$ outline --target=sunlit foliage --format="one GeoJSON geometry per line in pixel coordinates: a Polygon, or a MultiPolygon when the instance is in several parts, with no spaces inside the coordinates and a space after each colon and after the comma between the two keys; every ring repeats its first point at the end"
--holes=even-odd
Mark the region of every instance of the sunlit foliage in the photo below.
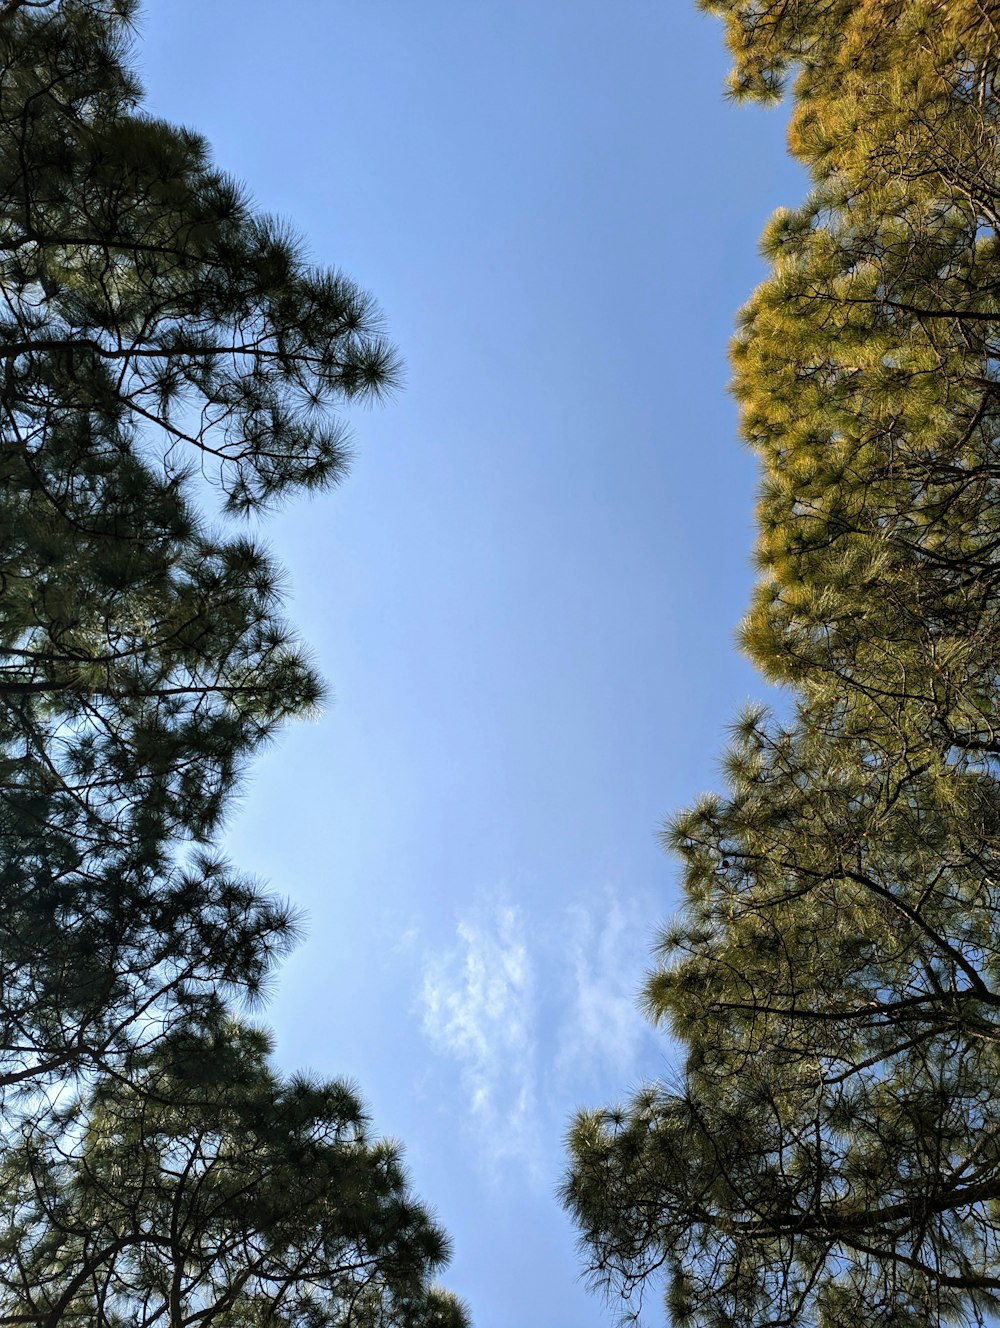
{"type": "Polygon", "coordinates": [[[664,934],[646,994],[649,1014],[677,1037],[685,1058],[677,1083],[652,1086],[621,1109],[582,1115],[574,1126],[565,1198],[580,1227],[587,1264],[598,1283],[630,1294],[661,1273],[673,1321],[694,1324],[908,1325],[979,1321],[1000,1309],[1000,880],[1000,613],[1000,253],[996,14],[975,3],[897,3],[886,0],[722,0],[705,6],[726,19],[738,96],[793,97],[791,148],[812,173],[813,191],[800,209],[776,213],[763,238],[772,271],[741,314],[732,356],[744,437],[761,461],[757,587],[741,640],[763,673],[792,692],[784,723],[752,711],[737,726],[727,762],[728,790],[675,819],[665,838],[682,862],[686,907],[664,934]]]}

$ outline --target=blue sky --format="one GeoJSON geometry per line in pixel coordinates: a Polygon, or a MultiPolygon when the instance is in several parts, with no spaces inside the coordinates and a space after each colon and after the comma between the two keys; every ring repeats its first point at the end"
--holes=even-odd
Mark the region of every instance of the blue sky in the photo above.
{"type": "Polygon", "coordinates": [[[309,936],[281,971],[268,1012],[282,1064],[356,1080],[380,1131],[402,1139],[417,1190],[452,1233],[456,1257],[444,1281],[468,1300],[478,1328],[597,1328],[615,1315],[580,1284],[573,1233],[553,1197],[563,1165],[562,1136],[574,1107],[607,1103],[670,1066],[670,1044],[644,1026],[635,1002],[654,932],[677,904],[675,869],[655,841],[662,818],[716,784],[726,728],[744,701],[766,692],[732,644],[750,590],[754,465],[737,441],[725,353],[735,311],[763,274],[755,242],[768,213],[801,197],[804,182],[785,156],[782,114],[726,104],[721,29],[682,0],[369,0],[349,5],[338,0],[176,0],[146,6],[139,53],[151,110],[204,132],[222,166],[244,180],[262,207],[291,219],[317,261],[338,266],[375,294],[406,363],[405,387],[390,403],[353,419],[357,461],[340,491],[290,506],[267,523],[267,539],[289,570],[293,615],[331,685],[334,700],[319,720],[292,728],[258,763],[229,831],[227,851],[307,911],[309,936]]]}

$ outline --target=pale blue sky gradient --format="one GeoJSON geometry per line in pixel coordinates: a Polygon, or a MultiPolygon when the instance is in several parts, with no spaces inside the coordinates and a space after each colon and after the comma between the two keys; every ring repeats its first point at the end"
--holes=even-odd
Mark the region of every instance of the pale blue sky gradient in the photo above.
{"type": "Polygon", "coordinates": [[[735,311],[762,275],[755,242],[769,212],[802,196],[803,182],[785,156],[781,115],[726,104],[721,30],[683,0],[355,0],[175,0],[146,6],[139,53],[153,111],[203,131],[222,166],[244,180],[262,207],[290,218],[318,261],[337,265],[375,294],[406,363],[405,388],[385,406],[353,419],[358,460],[341,491],[289,507],[268,523],[267,538],[289,570],[293,613],[336,697],[320,721],[290,729],[256,767],[226,844],[234,858],[308,911],[310,936],[281,972],[269,1011],[283,1064],[356,1079],[379,1131],[402,1138],[419,1195],[438,1210],[456,1245],[446,1283],[468,1299],[478,1328],[597,1328],[615,1316],[580,1285],[572,1231],[555,1202],[563,1132],[573,1107],[610,1101],[668,1066],[669,1044],[643,1026],[635,1004],[654,931],[676,904],[676,870],[655,842],[662,818],[717,782],[726,726],[746,699],[766,692],[732,645],[750,590],[754,464],[737,443],[725,353],[735,311]]]}

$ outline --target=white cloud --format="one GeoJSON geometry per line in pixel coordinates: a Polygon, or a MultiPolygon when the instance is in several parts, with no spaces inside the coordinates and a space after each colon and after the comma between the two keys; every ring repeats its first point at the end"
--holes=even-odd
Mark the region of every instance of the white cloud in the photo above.
{"type": "Polygon", "coordinates": [[[540,1162],[535,1087],[534,978],[519,908],[501,902],[481,907],[457,925],[457,945],[444,955],[433,957],[426,964],[422,991],[423,1027],[433,1046],[458,1060],[474,1120],[493,1168],[514,1159],[534,1171],[540,1162]]]}
{"type": "Polygon", "coordinates": [[[638,986],[649,957],[649,912],[631,898],[620,899],[607,887],[595,901],[571,908],[565,943],[565,961],[572,971],[572,997],[567,1017],[561,1021],[557,1065],[581,1079],[582,1071],[599,1072],[608,1069],[620,1077],[633,1073],[644,1042],[650,1037],[649,1026],[638,1010],[638,986]]]}
{"type": "Polygon", "coordinates": [[[422,1027],[434,1050],[456,1061],[466,1093],[463,1124],[473,1126],[478,1154],[495,1174],[513,1164],[548,1185],[562,1164],[561,1140],[570,1111],[584,1102],[597,1103],[625,1092],[653,1035],[637,1009],[637,991],[649,953],[650,906],[606,890],[546,917],[525,918],[525,910],[500,896],[480,902],[456,924],[456,941],[447,951],[425,957],[421,998],[422,1027]]]}

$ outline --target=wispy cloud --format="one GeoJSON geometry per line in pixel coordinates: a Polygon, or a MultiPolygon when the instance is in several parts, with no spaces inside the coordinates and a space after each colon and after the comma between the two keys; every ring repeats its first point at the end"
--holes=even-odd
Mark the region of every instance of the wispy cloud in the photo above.
{"type": "Polygon", "coordinates": [[[425,967],[422,992],[423,1028],[434,1047],[458,1059],[477,1130],[487,1145],[485,1156],[495,1168],[514,1160],[534,1171],[539,1164],[539,1141],[535,1087],[535,982],[519,908],[501,901],[481,905],[457,926],[457,944],[445,954],[430,958],[425,967]]]}
{"type": "Polygon", "coordinates": [[[636,992],[648,954],[650,906],[603,889],[588,899],[538,917],[500,895],[481,899],[456,925],[455,942],[445,951],[425,956],[421,1000],[422,1027],[434,1050],[456,1061],[466,1093],[464,1124],[474,1127],[478,1155],[497,1173],[513,1164],[539,1180],[561,1164],[556,1154],[568,1114],[577,1105],[623,1092],[650,1043],[651,1033],[637,1009],[636,992]]]}
{"type": "Polygon", "coordinates": [[[609,1070],[619,1077],[633,1073],[643,1044],[650,1037],[648,1026],[638,1011],[637,977],[648,961],[650,915],[632,898],[621,899],[607,888],[586,904],[575,905],[569,912],[565,933],[564,963],[571,971],[572,991],[565,1018],[559,1022],[557,1063],[560,1069],[582,1079],[585,1071],[592,1073],[609,1070]]]}

